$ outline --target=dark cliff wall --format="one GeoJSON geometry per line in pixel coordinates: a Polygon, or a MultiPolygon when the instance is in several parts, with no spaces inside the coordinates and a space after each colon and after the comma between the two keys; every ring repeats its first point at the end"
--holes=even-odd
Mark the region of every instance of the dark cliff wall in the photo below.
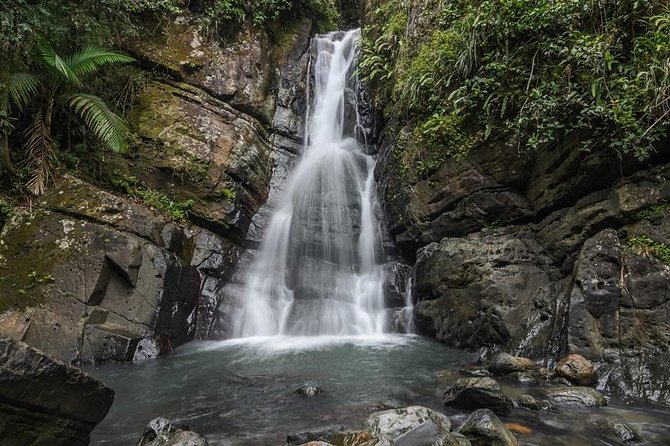
{"type": "MultiPolygon", "coordinates": [[[[363,2],[364,63],[382,124],[380,156],[376,174],[392,236],[405,257],[414,264],[415,317],[422,331],[453,345],[486,351],[502,349],[551,362],[569,352],[578,352],[604,364],[612,372],[609,384],[613,389],[667,401],[669,385],[659,372],[659,364],[667,364],[670,302],[670,154],[663,134],[644,159],[618,151],[603,143],[582,151],[582,144],[597,131],[585,129],[557,133],[549,142],[532,149],[502,130],[486,137],[479,118],[461,108],[432,83],[440,76],[449,78],[449,92],[471,85],[487,68],[489,54],[479,54],[480,65],[466,80],[440,72],[425,55],[436,54],[448,61],[453,55],[435,53],[435,48],[450,47],[438,39],[456,33],[447,17],[457,16],[460,3],[429,0],[414,2],[391,2],[371,0],[363,2]],[[440,127],[431,127],[433,116],[422,122],[421,111],[406,104],[407,80],[420,68],[429,91],[412,93],[440,104],[422,103],[425,108],[438,110],[440,127]],[[441,129],[434,139],[433,128],[441,129]]],[[[511,54],[520,52],[534,41],[529,37],[521,43],[507,40],[511,54]]],[[[517,82],[512,73],[491,94],[504,92],[504,84],[517,82]]],[[[525,112],[518,108],[505,118],[512,122],[525,112]]],[[[579,22],[571,23],[572,30],[579,29],[579,22]]],[[[535,69],[542,74],[539,60],[535,69]]],[[[531,84],[526,75],[522,84],[531,84]]]]}

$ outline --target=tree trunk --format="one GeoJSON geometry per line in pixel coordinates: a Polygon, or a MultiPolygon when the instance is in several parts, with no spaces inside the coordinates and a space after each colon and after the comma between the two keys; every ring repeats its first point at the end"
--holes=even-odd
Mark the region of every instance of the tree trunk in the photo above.
{"type": "Polygon", "coordinates": [[[10,156],[9,147],[8,134],[4,133],[2,140],[2,145],[0,148],[0,163],[5,169],[10,176],[18,174],[18,170],[13,166],[10,156]]]}

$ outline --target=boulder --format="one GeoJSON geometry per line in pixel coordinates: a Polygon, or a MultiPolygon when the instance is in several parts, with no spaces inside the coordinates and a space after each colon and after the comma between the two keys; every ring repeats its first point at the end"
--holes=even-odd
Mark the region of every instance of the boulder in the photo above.
{"type": "Polygon", "coordinates": [[[554,371],[557,376],[563,377],[575,384],[582,386],[588,386],[597,382],[598,376],[596,371],[592,363],[582,356],[577,354],[572,354],[560,360],[555,367],[554,371]]]}
{"type": "Polygon", "coordinates": [[[10,446],[47,444],[51,446],[85,446],[89,444],[90,434],[94,427],[104,419],[112,404],[115,391],[76,368],[49,357],[25,344],[5,336],[0,336],[0,421],[0,444],[10,446]]]}
{"type": "Polygon", "coordinates": [[[534,361],[530,359],[515,356],[505,353],[497,353],[491,360],[488,367],[489,371],[497,375],[504,375],[509,373],[529,371],[535,369],[536,365],[534,361]]]}
{"type": "Polygon", "coordinates": [[[446,416],[435,411],[421,406],[411,406],[405,408],[388,410],[374,413],[368,417],[364,424],[364,430],[370,432],[373,436],[383,440],[388,440],[391,444],[408,446],[417,445],[459,445],[458,441],[450,434],[451,428],[451,422],[446,416]]]}
{"type": "Polygon", "coordinates": [[[311,442],[324,442],[329,443],[336,434],[347,431],[347,427],[342,425],[330,425],[309,430],[290,433],[287,436],[287,445],[291,446],[300,445],[311,442]]]}
{"type": "Polygon", "coordinates": [[[504,416],[509,414],[513,407],[513,403],[511,399],[502,393],[501,389],[497,382],[491,378],[461,378],[445,391],[443,401],[445,406],[451,406],[466,409],[478,409],[483,408],[490,409],[496,413],[504,416]]]}
{"type": "Polygon", "coordinates": [[[441,431],[447,432],[451,431],[451,423],[448,417],[433,410],[420,406],[411,406],[404,408],[387,410],[371,414],[364,424],[364,430],[369,431],[372,435],[380,437],[384,436],[392,438],[396,438],[426,422],[430,422],[438,426],[441,431]]]}
{"type": "Polygon", "coordinates": [[[149,422],[138,442],[137,446],[208,446],[208,441],[197,433],[192,431],[190,427],[185,425],[174,425],[168,420],[164,418],[157,418],[149,422]]]}
{"type": "Polygon", "coordinates": [[[594,388],[588,387],[576,387],[556,387],[543,390],[553,404],[560,405],[577,405],[591,407],[607,406],[607,401],[603,394],[594,388]]]}
{"type": "Polygon", "coordinates": [[[491,410],[485,409],[479,409],[472,413],[458,430],[458,432],[464,435],[475,445],[515,446],[520,445],[515,436],[511,433],[497,416],[491,410]]]}
{"type": "Polygon", "coordinates": [[[528,229],[510,228],[473,234],[463,238],[445,238],[439,243],[428,245],[419,252],[414,271],[415,280],[412,291],[417,301],[414,311],[418,330],[459,347],[475,348],[499,346],[508,351],[518,351],[521,356],[534,357],[545,353],[553,327],[551,323],[554,312],[555,283],[551,280],[557,272],[532,233],[528,229]]]}

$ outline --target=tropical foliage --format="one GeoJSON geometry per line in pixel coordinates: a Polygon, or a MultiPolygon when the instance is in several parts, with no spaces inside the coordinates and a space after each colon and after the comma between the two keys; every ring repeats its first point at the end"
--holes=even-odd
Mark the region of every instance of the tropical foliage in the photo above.
{"type": "Polygon", "coordinates": [[[21,111],[33,101],[37,102],[31,119],[24,133],[25,138],[24,151],[25,164],[30,171],[27,187],[33,195],[41,195],[50,179],[58,144],[53,135],[53,118],[56,113],[69,120],[77,118],[90,133],[94,135],[105,148],[115,152],[124,152],[128,146],[129,130],[124,120],[111,110],[101,98],[91,94],[79,92],[86,77],[92,74],[102,66],[115,63],[126,63],[134,61],[131,57],[106,49],[90,46],[65,57],[60,56],[49,43],[41,39],[36,45],[39,55],[39,71],[35,74],[24,72],[11,73],[7,67],[3,76],[6,85],[0,105],[0,127],[2,131],[2,165],[11,174],[17,173],[10,156],[9,137],[14,127],[13,111],[21,111]]]}
{"type": "Polygon", "coordinates": [[[462,156],[475,147],[495,141],[523,154],[554,146],[567,138],[578,139],[578,150],[610,149],[621,157],[647,158],[668,135],[670,111],[670,11],[666,2],[655,0],[624,1],[620,0],[483,0],[439,0],[437,10],[430,8],[416,22],[424,26],[412,36],[407,36],[407,23],[411,5],[389,0],[379,2],[364,31],[362,73],[390,120],[404,123],[408,141],[407,152],[417,152],[406,160],[410,166],[422,161],[431,171],[448,157],[462,156]]]}

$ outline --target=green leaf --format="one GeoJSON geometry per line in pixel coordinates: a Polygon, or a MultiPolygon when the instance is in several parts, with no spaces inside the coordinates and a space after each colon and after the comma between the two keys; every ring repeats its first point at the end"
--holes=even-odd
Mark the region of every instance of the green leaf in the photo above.
{"type": "Polygon", "coordinates": [[[135,61],[132,57],[103,48],[91,46],[79,51],[65,58],[64,62],[72,73],[74,73],[77,77],[81,77],[85,75],[93,72],[103,65],[115,63],[131,63],[135,61]]]}
{"type": "Polygon", "coordinates": [[[19,110],[21,110],[27,106],[33,96],[37,95],[40,84],[39,80],[33,75],[27,72],[17,72],[19,73],[14,73],[9,76],[9,84],[8,88],[11,99],[15,103],[19,110]]]}
{"type": "Polygon", "coordinates": [[[43,39],[39,39],[37,43],[37,49],[44,63],[48,66],[55,70],[55,72],[70,82],[79,83],[79,80],[76,74],[72,71],[67,63],[58,55],[50,44],[43,39]]]}
{"type": "Polygon", "coordinates": [[[73,110],[83,119],[86,126],[107,148],[114,152],[120,153],[128,151],[128,140],[130,133],[128,126],[124,119],[112,112],[102,99],[96,96],[84,94],[78,94],[70,97],[68,101],[73,110]]]}

